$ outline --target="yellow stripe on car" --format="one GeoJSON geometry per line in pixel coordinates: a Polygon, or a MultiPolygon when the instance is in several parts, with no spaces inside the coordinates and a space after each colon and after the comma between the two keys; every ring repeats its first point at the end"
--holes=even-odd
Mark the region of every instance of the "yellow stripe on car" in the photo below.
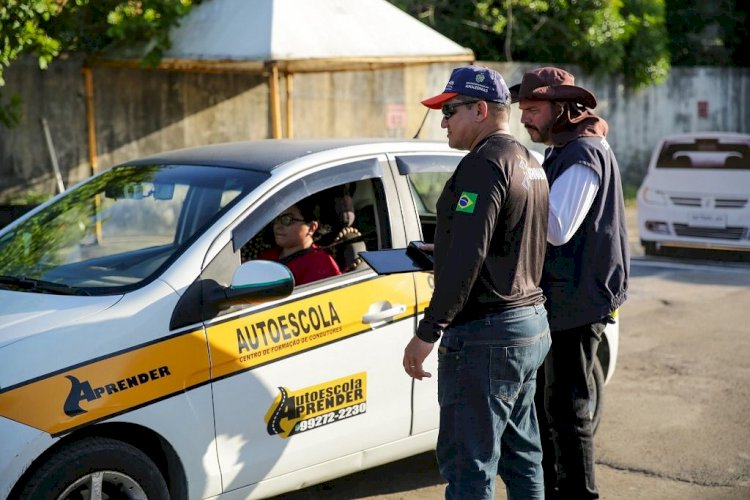
{"type": "Polygon", "coordinates": [[[291,300],[279,305],[208,326],[206,330],[212,364],[210,368],[205,336],[202,330],[192,331],[83,364],[0,390],[0,415],[55,435],[155,402],[209,382],[213,372],[213,379],[223,378],[371,330],[374,326],[361,321],[370,308],[379,304],[378,299],[387,297],[389,303],[406,304],[405,311],[394,316],[390,321],[398,321],[414,315],[414,287],[411,273],[380,277],[299,300],[291,300]]]}

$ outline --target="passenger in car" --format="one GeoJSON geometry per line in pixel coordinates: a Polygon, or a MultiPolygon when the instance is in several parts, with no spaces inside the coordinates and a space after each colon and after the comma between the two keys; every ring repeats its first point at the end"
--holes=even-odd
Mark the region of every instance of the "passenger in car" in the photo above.
{"type": "Polygon", "coordinates": [[[264,251],[259,255],[259,259],[276,261],[285,265],[292,271],[296,286],[333,276],[340,275],[341,271],[331,255],[319,247],[315,242],[321,230],[321,224],[319,218],[319,207],[314,200],[308,198],[298,202],[285,210],[273,220],[273,231],[276,247],[264,251]]]}
{"type": "Polygon", "coordinates": [[[333,203],[329,205],[328,213],[322,217],[323,223],[330,222],[332,231],[326,236],[319,240],[319,244],[331,253],[343,273],[354,271],[361,265],[362,261],[359,252],[367,250],[362,233],[354,224],[357,217],[354,205],[353,195],[356,190],[356,183],[350,183],[332,188],[323,193],[322,199],[332,199],[333,203]]]}

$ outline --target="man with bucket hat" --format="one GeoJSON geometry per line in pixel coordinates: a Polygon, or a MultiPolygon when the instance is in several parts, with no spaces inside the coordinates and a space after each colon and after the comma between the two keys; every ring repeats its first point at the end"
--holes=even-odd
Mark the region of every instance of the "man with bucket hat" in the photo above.
{"type": "Polygon", "coordinates": [[[606,324],[613,321],[613,315],[626,299],[629,270],[629,254],[623,194],[617,161],[606,139],[608,127],[606,122],[591,111],[597,104],[594,94],[575,84],[573,75],[557,67],[542,67],[524,73],[521,83],[510,88],[513,101],[520,103],[521,120],[532,140],[548,146],[543,164],[550,186],[548,242],[542,281],[552,334],[552,346],[538,377],[537,405],[541,426],[544,455],[543,463],[547,498],[599,499],[594,473],[593,431],[589,403],[590,398],[588,381],[593,369],[597,348],[606,324]]]}
{"type": "Polygon", "coordinates": [[[423,370],[423,362],[438,340],[438,399],[440,406],[440,426],[436,453],[441,474],[447,481],[446,498],[493,499],[497,473],[501,475],[510,498],[542,499],[544,491],[539,430],[534,405],[535,377],[551,344],[543,294],[539,286],[546,247],[548,190],[545,174],[530,152],[509,134],[510,93],[501,75],[492,69],[475,66],[455,68],[443,93],[422,101],[425,106],[443,111],[441,126],[447,130],[450,147],[469,150],[445,185],[437,203],[437,226],[434,245],[435,289],[424,316],[404,352],[403,365],[407,374],[418,380],[431,375],[423,370]]]}

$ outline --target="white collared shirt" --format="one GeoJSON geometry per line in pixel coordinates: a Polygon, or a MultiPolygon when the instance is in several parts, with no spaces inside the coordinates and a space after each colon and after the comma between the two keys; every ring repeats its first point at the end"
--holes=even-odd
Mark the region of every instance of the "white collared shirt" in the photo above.
{"type": "Polygon", "coordinates": [[[580,164],[574,164],[555,180],[550,188],[549,199],[549,209],[547,242],[555,246],[559,246],[568,242],[579,228],[592,205],[599,188],[600,181],[596,173],[590,168],[580,164]]]}

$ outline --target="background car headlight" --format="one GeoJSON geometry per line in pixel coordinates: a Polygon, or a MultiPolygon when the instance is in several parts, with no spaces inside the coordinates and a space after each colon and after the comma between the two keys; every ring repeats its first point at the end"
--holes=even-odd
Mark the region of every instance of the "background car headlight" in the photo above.
{"type": "Polygon", "coordinates": [[[661,191],[644,187],[641,191],[640,195],[643,202],[653,205],[667,205],[667,196],[661,191]]]}

